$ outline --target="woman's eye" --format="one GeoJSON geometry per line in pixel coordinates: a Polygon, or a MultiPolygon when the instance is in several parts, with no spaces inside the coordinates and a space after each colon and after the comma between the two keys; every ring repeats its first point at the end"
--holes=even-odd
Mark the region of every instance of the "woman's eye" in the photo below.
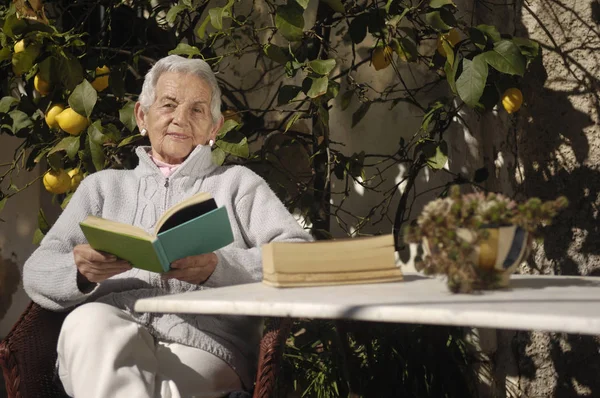
{"type": "Polygon", "coordinates": [[[203,109],[197,108],[196,108],[192,110],[195,112],[198,113],[203,113],[203,109]]]}
{"type": "Polygon", "coordinates": [[[169,108],[174,108],[174,104],[167,103],[169,104],[165,104],[164,107],[169,108]]]}

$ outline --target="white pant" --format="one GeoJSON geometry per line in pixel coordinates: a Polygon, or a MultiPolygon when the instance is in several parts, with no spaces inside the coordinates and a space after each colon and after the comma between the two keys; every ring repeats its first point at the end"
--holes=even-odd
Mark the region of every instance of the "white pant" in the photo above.
{"type": "Polygon", "coordinates": [[[205,351],[175,343],[156,342],[151,334],[142,326],[133,321],[127,313],[110,305],[99,303],[88,303],[77,308],[68,315],[63,324],[58,341],[58,354],[59,376],[68,395],[78,398],[140,398],[221,397],[232,391],[241,390],[241,383],[238,376],[228,364],[219,358],[205,351]]]}

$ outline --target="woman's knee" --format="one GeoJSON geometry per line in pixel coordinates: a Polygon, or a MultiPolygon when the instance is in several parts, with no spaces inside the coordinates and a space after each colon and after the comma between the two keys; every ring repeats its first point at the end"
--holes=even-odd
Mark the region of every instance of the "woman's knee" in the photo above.
{"type": "Polygon", "coordinates": [[[107,304],[99,303],[88,303],[80,306],[73,310],[65,319],[61,329],[61,334],[75,332],[79,335],[84,334],[91,334],[100,333],[107,329],[112,329],[115,323],[124,318],[125,314],[119,309],[107,304]]]}

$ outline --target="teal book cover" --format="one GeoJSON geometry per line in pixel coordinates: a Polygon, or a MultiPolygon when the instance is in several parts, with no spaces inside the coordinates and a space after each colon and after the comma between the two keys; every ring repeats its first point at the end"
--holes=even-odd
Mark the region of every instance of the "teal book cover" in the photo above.
{"type": "Polygon", "coordinates": [[[163,250],[169,263],[184,257],[212,252],[232,243],[234,239],[226,208],[220,207],[196,218],[178,225],[158,234],[157,239],[163,250]]]}

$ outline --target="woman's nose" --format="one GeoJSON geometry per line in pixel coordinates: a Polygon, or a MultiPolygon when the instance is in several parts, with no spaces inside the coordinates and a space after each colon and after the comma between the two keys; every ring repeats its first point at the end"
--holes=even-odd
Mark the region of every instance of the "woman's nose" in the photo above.
{"type": "Polygon", "coordinates": [[[173,114],[173,123],[177,124],[178,125],[186,125],[188,122],[188,115],[183,106],[177,106],[173,114]]]}

